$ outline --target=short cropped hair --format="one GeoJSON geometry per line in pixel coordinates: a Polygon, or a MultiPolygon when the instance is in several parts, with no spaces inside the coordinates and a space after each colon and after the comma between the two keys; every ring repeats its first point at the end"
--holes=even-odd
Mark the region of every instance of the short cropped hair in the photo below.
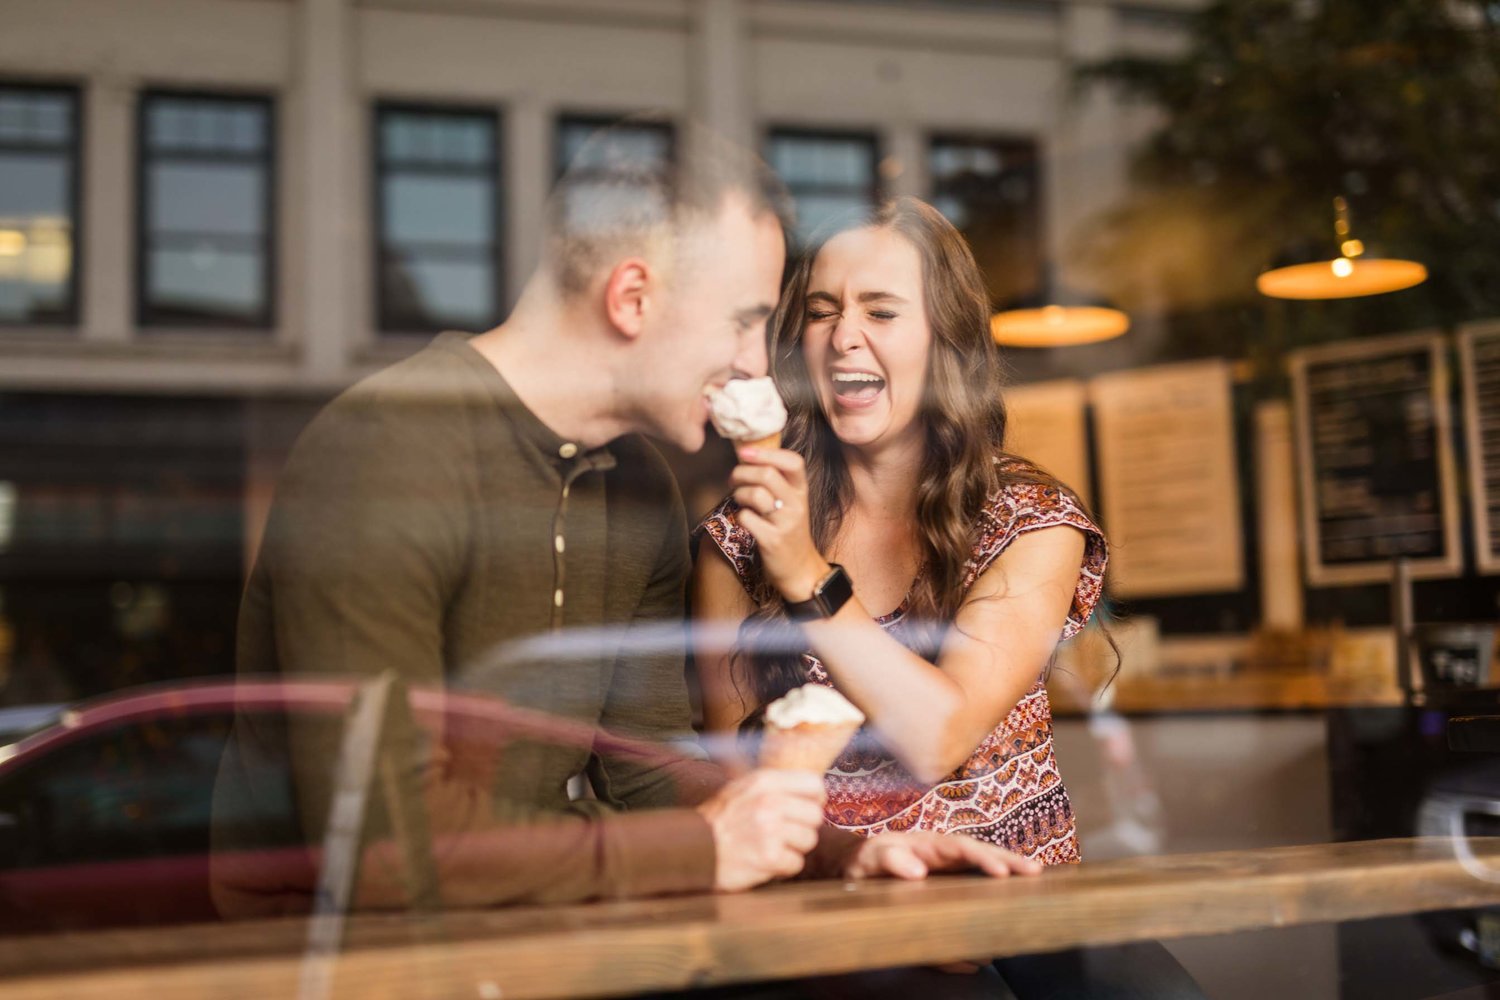
{"type": "Polygon", "coordinates": [[[637,115],[596,132],[583,143],[552,190],[546,206],[546,235],[544,263],[564,297],[580,295],[599,271],[625,255],[650,252],[653,247],[670,246],[691,222],[715,217],[730,194],[744,197],[752,216],[773,215],[786,233],[791,232],[791,199],[784,184],[758,155],[701,125],[687,121],[676,128],[676,157],[645,158],[617,140],[620,126],[663,123],[659,116],[637,115]]]}

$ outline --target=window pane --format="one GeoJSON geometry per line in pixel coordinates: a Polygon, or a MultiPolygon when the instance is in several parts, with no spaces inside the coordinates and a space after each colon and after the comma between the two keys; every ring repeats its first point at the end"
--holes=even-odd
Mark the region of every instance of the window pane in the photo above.
{"type": "Polygon", "coordinates": [[[381,264],[378,271],[380,329],[429,333],[449,328],[479,331],[495,325],[500,304],[497,210],[499,196],[495,145],[498,125],[495,115],[474,111],[385,107],[378,110],[377,225],[381,264]]]}
{"type": "Polygon", "coordinates": [[[826,138],[811,136],[780,136],[772,139],[770,163],[788,183],[794,185],[842,186],[863,188],[874,184],[876,166],[873,142],[857,138],[826,138]]]}
{"type": "Polygon", "coordinates": [[[221,710],[200,717],[144,719],[53,753],[0,788],[0,805],[27,834],[19,840],[38,854],[0,859],[0,869],[29,868],[49,865],[110,862],[140,858],[206,854],[209,849],[210,811],[222,809],[221,828],[243,842],[255,837],[266,848],[300,843],[290,771],[283,750],[274,742],[257,748],[262,752],[254,762],[240,758],[241,766],[254,766],[257,795],[253,802],[224,796],[215,804],[213,791],[234,717],[221,710]]]}
{"type": "Polygon", "coordinates": [[[75,97],[71,93],[0,88],[0,323],[68,322],[74,312],[73,276],[75,232],[74,188],[76,167],[72,141],[75,97]]]}
{"type": "Polygon", "coordinates": [[[163,163],[154,168],[150,177],[151,229],[155,232],[196,233],[250,236],[262,236],[265,227],[264,210],[266,205],[264,171],[257,165],[163,163]]]}
{"type": "Polygon", "coordinates": [[[673,154],[673,133],[667,126],[635,125],[609,125],[591,120],[564,120],[559,121],[558,170],[571,166],[587,169],[609,165],[636,164],[651,166],[670,162],[673,154]],[[591,144],[587,141],[607,128],[608,134],[591,144]],[[579,159],[580,151],[585,158],[579,159]]]}
{"type": "Polygon", "coordinates": [[[29,145],[62,147],[71,143],[73,131],[73,97],[67,94],[16,90],[0,90],[0,145],[29,145]]]}
{"type": "Polygon", "coordinates": [[[381,281],[386,309],[395,327],[438,330],[448,328],[477,331],[492,325],[496,307],[494,265],[486,260],[447,260],[410,254],[388,259],[381,281]]]}
{"type": "Polygon", "coordinates": [[[487,245],[493,241],[495,229],[494,204],[494,186],[488,178],[443,177],[420,175],[386,177],[382,190],[386,243],[423,243],[487,245]]]}
{"type": "Polygon", "coordinates": [[[808,194],[797,197],[796,239],[798,243],[805,244],[824,227],[859,220],[867,216],[870,209],[870,199],[859,195],[836,195],[808,194]]]}
{"type": "Polygon", "coordinates": [[[5,226],[13,226],[38,217],[66,220],[70,209],[72,181],[69,158],[61,154],[19,152],[11,153],[0,151],[0,218],[5,226]]]}
{"type": "Polygon", "coordinates": [[[796,205],[797,223],[794,237],[795,243],[804,244],[823,226],[838,218],[862,215],[874,207],[878,198],[876,143],[873,137],[782,133],[773,133],[768,141],[767,157],[770,164],[785,181],[796,205]]]}
{"type": "Polygon", "coordinates": [[[204,240],[192,248],[155,249],[148,254],[150,281],[147,291],[153,309],[175,314],[173,318],[209,321],[246,321],[254,319],[261,305],[264,272],[261,253],[218,248],[210,241],[204,240]]]}
{"type": "Polygon", "coordinates": [[[933,205],[965,234],[984,273],[992,301],[997,308],[1035,299],[1045,293],[1038,164],[1035,145],[1027,141],[938,139],[930,147],[929,163],[933,205]]]}
{"type": "Polygon", "coordinates": [[[266,103],[256,99],[147,95],[144,106],[143,169],[145,181],[141,226],[147,252],[142,263],[141,319],[144,324],[198,323],[267,326],[271,323],[272,174],[270,158],[271,113],[266,103]]]}
{"type": "Polygon", "coordinates": [[[390,111],[381,114],[381,156],[388,164],[485,168],[495,160],[495,132],[493,120],[486,116],[390,111]]]}
{"type": "Polygon", "coordinates": [[[157,97],[148,98],[146,140],[151,151],[205,154],[259,154],[267,145],[267,114],[264,106],[258,102],[203,98],[157,97]]]}

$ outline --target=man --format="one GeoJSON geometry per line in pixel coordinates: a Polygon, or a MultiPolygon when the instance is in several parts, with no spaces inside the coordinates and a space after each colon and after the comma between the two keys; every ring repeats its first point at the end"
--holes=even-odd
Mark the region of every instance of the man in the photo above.
{"type": "MultiPolygon", "coordinates": [[[[410,684],[475,686],[516,706],[635,739],[661,741],[690,731],[681,645],[641,650],[629,636],[663,622],[681,623],[689,555],[683,508],[669,469],[642,433],[695,451],[704,443],[707,393],[735,376],[766,373],[765,328],[784,264],[783,193],[763,163],[724,142],[688,127],[689,168],[681,173],[610,158],[606,138],[560,181],[550,201],[544,259],[504,324],[472,339],[453,334],[343,394],[309,426],[289,459],[243,603],[238,655],[241,672],[304,677],[392,672],[410,684]],[[589,636],[573,655],[538,659],[524,653],[529,639],[589,636]]],[[[469,766],[440,736],[418,764],[444,903],[558,902],[695,890],[736,890],[799,873],[923,876],[929,868],[979,865],[999,875],[1033,866],[963,838],[895,837],[861,842],[821,828],[822,782],[816,775],[760,771],[731,781],[705,764],[667,764],[575,744],[517,741],[492,766],[469,766]],[[575,802],[565,788],[585,772],[596,798],[575,802]]],[[[217,796],[221,807],[254,792],[255,762],[283,740],[292,753],[305,836],[313,840],[326,822],[336,732],[292,721],[285,732],[248,720],[238,727],[217,796]]],[[[278,912],[305,902],[306,887],[258,884],[253,870],[216,874],[220,907],[236,913],[278,912]]],[[[403,891],[377,843],[364,856],[356,902],[398,906],[403,891]]]]}

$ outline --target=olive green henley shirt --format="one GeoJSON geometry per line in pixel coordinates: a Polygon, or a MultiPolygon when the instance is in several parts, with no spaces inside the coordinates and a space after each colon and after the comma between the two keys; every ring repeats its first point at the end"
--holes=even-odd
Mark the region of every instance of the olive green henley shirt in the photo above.
{"type": "MultiPolygon", "coordinates": [[[[373,677],[389,669],[410,685],[459,687],[628,737],[659,742],[692,734],[681,635],[689,552],[682,502],[666,461],[642,438],[632,434],[590,451],[555,434],[524,406],[499,372],[458,334],[446,334],[409,359],[365,380],[335,399],[302,433],[282,477],[241,609],[237,664],[242,675],[373,677]]],[[[712,888],[715,860],[710,828],[689,806],[710,794],[723,777],[705,763],[682,767],[605,758],[585,744],[528,740],[507,747],[494,772],[487,818],[535,832],[512,840],[511,856],[498,858],[486,885],[443,886],[444,897],[469,903],[560,902],[712,888]],[[586,772],[597,799],[571,801],[567,782],[586,772]]],[[[326,813],[331,747],[293,732],[290,738],[308,840],[316,838],[326,813]]],[[[439,843],[449,821],[435,815],[432,832],[439,843]]]]}

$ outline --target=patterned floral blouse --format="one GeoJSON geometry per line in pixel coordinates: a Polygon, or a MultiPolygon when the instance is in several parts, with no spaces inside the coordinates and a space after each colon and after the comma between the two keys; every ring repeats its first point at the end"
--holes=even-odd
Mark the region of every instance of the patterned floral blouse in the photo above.
{"type": "MultiPolygon", "coordinates": [[[[920,830],[962,832],[1050,865],[1080,861],[1073,811],[1055,760],[1050,703],[1040,678],[962,766],[934,785],[921,784],[866,732],[855,739],[827,773],[827,819],[832,824],[866,837],[889,831],[920,830]]],[[[1018,483],[993,493],[980,515],[963,584],[965,592],[1015,538],[1030,530],[1068,524],[1085,532],[1086,547],[1073,602],[1060,638],[1069,639],[1083,628],[1099,599],[1107,560],[1107,543],[1099,530],[1073,500],[1053,487],[1018,483]]],[[[755,561],[754,538],[732,517],[738,505],[728,498],[699,526],[731,561],[742,582],[747,582],[755,561]]],[[[910,646],[903,622],[907,601],[877,622],[910,646]]],[[[809,681],[836,687],[819,659],[810,653],[802,655],[809,681]]],[[[1007,468],[1029,468],[1018,459],[1006,458],[1007,468]]]]}

